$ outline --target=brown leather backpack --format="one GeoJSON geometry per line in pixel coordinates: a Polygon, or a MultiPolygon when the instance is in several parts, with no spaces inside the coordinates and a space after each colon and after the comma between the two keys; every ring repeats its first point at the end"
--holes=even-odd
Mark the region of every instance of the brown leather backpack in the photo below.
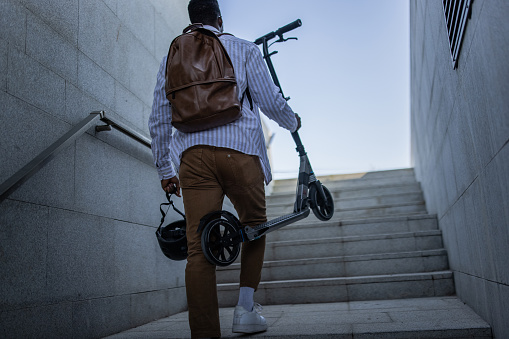
{"type": "Polygon", "coordinates": [[[166,67],[166,83],[165,87],[166,95],[172,106],[172,125],[181,132],[196,132],[227,124],[241,118],[241,103],[238,98],[238,90],[232,62],[218,37],[212,32],[199,24],[194,24],[184,29],[183,34],[174,39],[170,46],[166,67]]]}

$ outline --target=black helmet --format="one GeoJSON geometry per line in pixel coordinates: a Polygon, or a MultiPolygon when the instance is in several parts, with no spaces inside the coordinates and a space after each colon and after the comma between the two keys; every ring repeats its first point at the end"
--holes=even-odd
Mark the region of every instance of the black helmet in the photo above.
{"type": "Polygon", "coordinates": [[[170,259],[175,260],[185,260],[187,257],[187,248],[186,225],[186,220],[180,220],[171,223],[163,227],[159,227],[156,232],[156,236],[160,247],[164,255],[170,259]]]}
{"type": "Polygon", "coordinates": [[[185,260],[187,257],[187,247],[186,226],[185,215],[176,208],[171,200],[171,195],[167,193],[166,196],[169,202],[160,204],[160,210],[162,215],[161,222],[156,232],[156,236],[160,247],[164,255],[170,259],[175,260],[185,260]],[[166,215],[161,207],[164,205],[171,205],[175,211],[181,215],[184,219],[182,220],[176,221],[162,227],[166,215]]]}

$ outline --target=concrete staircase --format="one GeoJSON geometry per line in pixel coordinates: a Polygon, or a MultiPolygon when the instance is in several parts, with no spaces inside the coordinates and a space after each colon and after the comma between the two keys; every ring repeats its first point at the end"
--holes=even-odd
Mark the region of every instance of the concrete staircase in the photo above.
{"type": "MultiPolygon", "coordinates": [[[[254,299],[264,305],[298,304],[445,296],[454,295],[453,274],[448,269],[447,253],[443,247],[441,233],[437,225],[436,217],[427,213],[420,186],[416,180],[412,169],[396,170],[319,178],[335,197],[335,215],[329,222],[321,222],[311,214],[308,218],[267,235],[267,247],[261,283],[254,299]]],[[[284,180],[276,182],[273,192],[267,201],[269,219],[292,212],[296,180],[284,180]]],[[[226,267],[218,268],[217,277],[220,307],[236,305],[238,290],[239,262],[226,267]]]]}
{"type": "MultiPolygon", "coordinates": [[[[342,338],[355,339],[378,338],[382,339],[467,338],[492,338],[491,327],[454,295],[453,275],[448,269],[448,262],[435,216],[427,214],[420,186],[415,180],[412,169],[399,170],[320,178],[335,197],[336,209],[333,219],[327,222],[319,221],[313,216],[269,234],[261,283],[254,299],[264,305],[263,313],[269,325],[269,331],[253,336],[257,338],[342,338]]],[[[239,264],[217,269],[222,338],[245,337],[232,332],[233,306],[237,303],[239,264]]],[[[191,338],[187,322],[188,314],[184,312],[110,337],[112,339],[151,338],[191,338]]],[[[271,218],[291,212],[294,198],[295,180],[277,181],[273,193],[268,199],[268,213],[271,218]]]]}

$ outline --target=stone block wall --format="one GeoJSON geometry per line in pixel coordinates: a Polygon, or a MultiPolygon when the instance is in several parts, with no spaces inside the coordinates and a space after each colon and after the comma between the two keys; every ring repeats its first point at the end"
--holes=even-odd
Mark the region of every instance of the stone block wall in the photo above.
{"type": "Polygon", "coordinates": [[[471,15],[464,34],[457,70],[452,68],[442,2],[413,0],[410,7],[411,57],[411,119],[412,157],[418,179],[422,184],[429,212],[437,214],[454,275],[457,295],[492,325],[496,338],[505,338],[509,332],[509,320],[507,313],[509,306],[509,267],[506,262],[509,255],[509,145],[509,64],[506,59],[509,54],[509,2],[501,0],[473,0],[471,15]]]}
{"type": "MultiPolygon", "coordinates": [[[[154,233],[160,219],[159,204],[165,201],[149,149],[116,131],[98,133],[90,129],[37,173],[0,205],[0,338],[48,337],[98,338],[185,310],[184,262],[172,262],[161,254],[154,233]]],[[[148,124],[155,78],[161,58],[166,54],[170,42],[188,22],[187,0],[86,0],[0,0],[0,183],[7,179],[91,112],[101,110],[148,136],[148,124]]],[[[178,219],[175,213],[168,217],[178,219]]]]}

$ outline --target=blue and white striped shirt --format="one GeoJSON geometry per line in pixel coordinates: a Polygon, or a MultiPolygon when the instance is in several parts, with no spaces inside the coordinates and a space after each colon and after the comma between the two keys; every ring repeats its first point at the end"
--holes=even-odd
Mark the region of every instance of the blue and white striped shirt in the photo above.
{"type": "MultiPolygon", "coordinates": [[[[219,36],[232,61],[239,91],[239,99],[245,91],[248,84],[253,101],[252,111],[246,98],[242,108],[242,117],[232,123],[203,131],[191,133],[184,133],[172,128],[171,121],[171,106],[165,95],[165,78],[166,56],[162,60],[157,78],[152,109],[148,124],[152,141],[152,147],[153,157],[161,180],[175,176],[178,170],[182,153],[187,149],[196,145],[208,145],[233,149],[249,155],[256,155],[260,159],[266,183],[270,182],[272,178],[258,107],[269,118],[277,122],[280,126],[293,132],[297,127],[297,121],[294,113],[280,93],[278,88],[274,85],[260,51],[254,43],[226,34],[219,36]]],[[[211,26],[204,27],[219,35],[218,30],[211,26]]]]}

